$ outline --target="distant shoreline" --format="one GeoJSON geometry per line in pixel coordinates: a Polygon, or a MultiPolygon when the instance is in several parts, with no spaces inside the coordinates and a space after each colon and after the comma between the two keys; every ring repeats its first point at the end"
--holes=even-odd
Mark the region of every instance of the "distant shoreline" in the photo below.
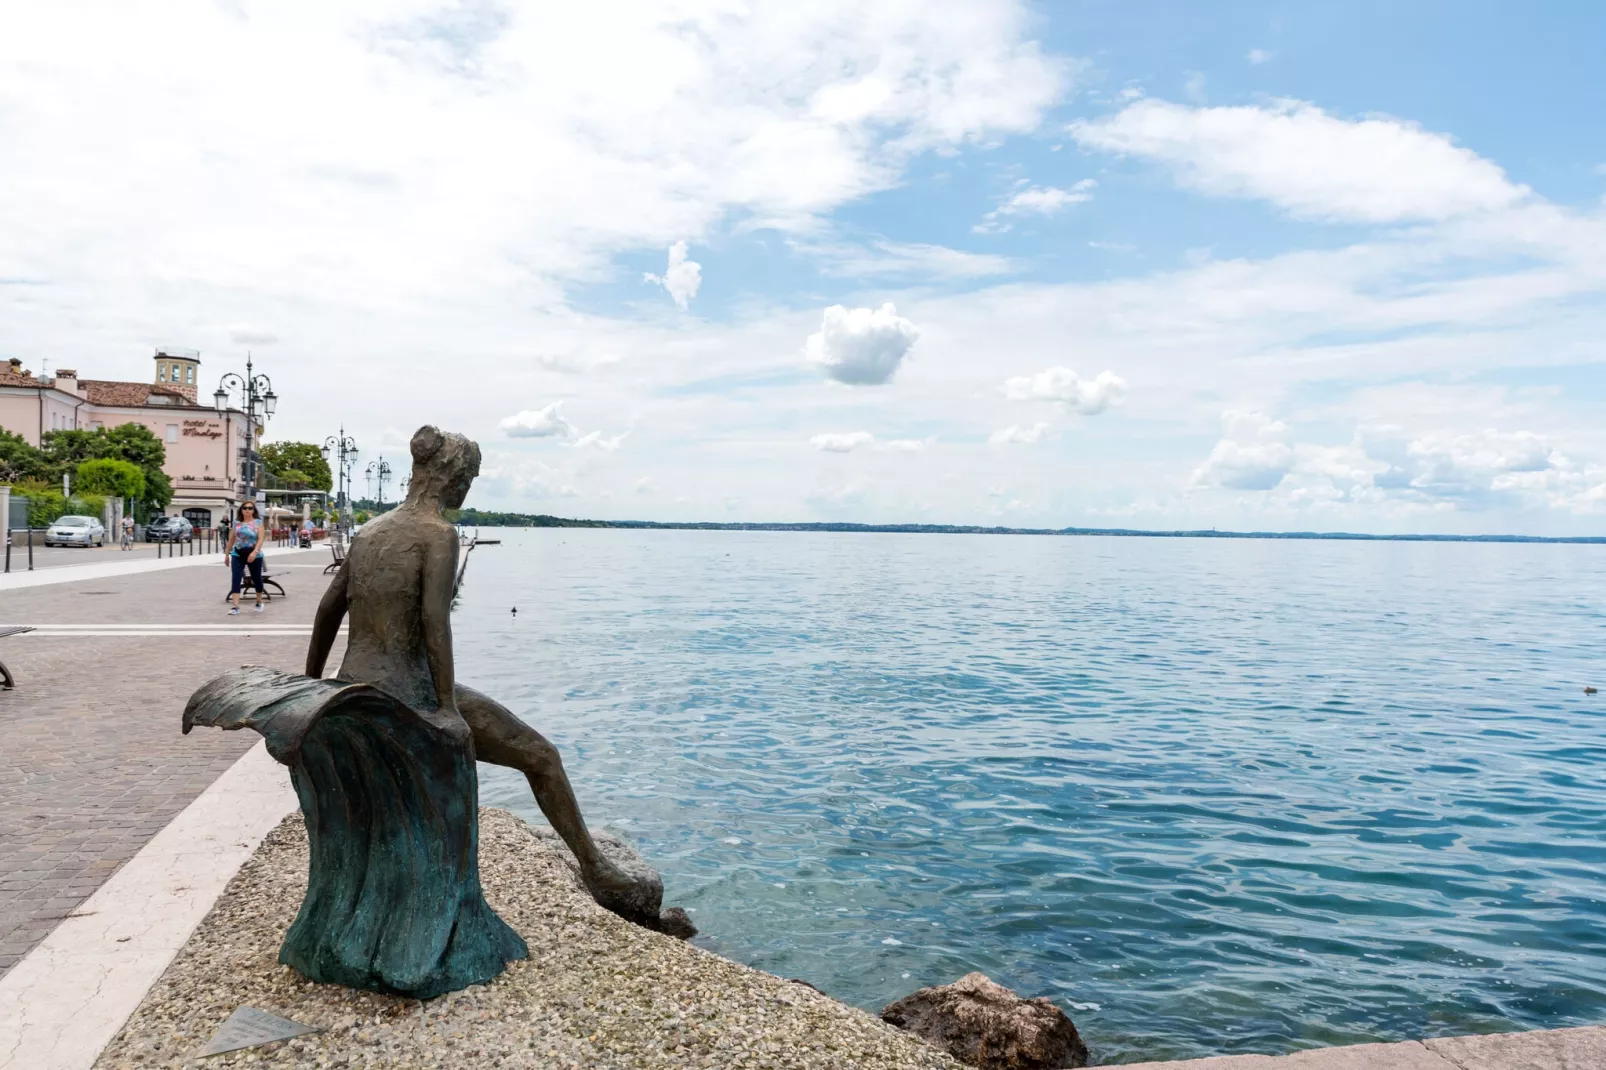
{"type": "Polygon", "coordinates": [[[1480,543],[1606,544],[1606,536],[1568,536],[1405,534],[1396,535],[1335,532],[1245,532],[1212,530],[1153,530],[1122,528],[1026,528],[995,526],[924,524],[792,523],[755,523],[608,521],[564,518],[540,514],[495,513],[465,508],[455,522],[466,527],[609,528],[613,529],[870,533],[1042,535],[1047,536],[1103,536],[1159,538],[1272,539],[1366,541],[1480,543]]]}

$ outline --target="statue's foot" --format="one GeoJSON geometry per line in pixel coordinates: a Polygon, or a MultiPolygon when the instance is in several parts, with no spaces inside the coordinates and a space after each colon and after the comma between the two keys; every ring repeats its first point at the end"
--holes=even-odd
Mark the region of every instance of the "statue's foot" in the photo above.
{"type": "Polygon", "coordinates": [[[589,873],[582,873],[582,880],[595,901],[606,909],[632,922],[654,930],[658,930],[663,894],[662,880],[656,871],[645,865],[632,866],[627,870],[605,859],[589,873]]]}

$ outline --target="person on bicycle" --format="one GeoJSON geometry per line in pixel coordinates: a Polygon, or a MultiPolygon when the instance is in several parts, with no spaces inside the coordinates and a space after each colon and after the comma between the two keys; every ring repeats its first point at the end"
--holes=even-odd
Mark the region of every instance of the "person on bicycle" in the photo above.
{"type": "Polygon", "coordinates": [[[123,516],[121,523],[122,534],[121,539],[121,549],[127,551],[133,547],[135,522],[131,514],[123,516]]]}
{"type": "Polygon", "coordinates": [[[231,600],[230,615],[238,615],[244,575],[248,568],[256,598],[254,612],[263,612],[263,583],[261,553],[262,526],[254,501],[244,501],[237,511],[237,522],[230,527],[226,552],[231,568],[231,600]]]}

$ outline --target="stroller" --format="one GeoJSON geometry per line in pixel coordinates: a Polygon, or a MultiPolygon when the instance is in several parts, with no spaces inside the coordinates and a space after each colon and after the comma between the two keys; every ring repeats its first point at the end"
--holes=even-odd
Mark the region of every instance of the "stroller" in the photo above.
{"type": "Polygon", "coordinates": [[[305,549],[311,548],[312,544],[312,534],[310,529],[303,528],[299,530],[298,539],[298,544],[300,548],[305,549]]]}

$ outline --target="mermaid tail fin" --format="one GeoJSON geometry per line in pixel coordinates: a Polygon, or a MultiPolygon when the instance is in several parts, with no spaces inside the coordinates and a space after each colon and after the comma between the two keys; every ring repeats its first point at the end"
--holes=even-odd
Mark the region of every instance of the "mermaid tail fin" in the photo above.
{"type": "Polygon", "coordinates": [[[503,971],[506,961],[528,957],[525,942],[485,904],[477,871],[477,777],[471,737],[460,718],[416,710],[372,686],[317,679],[260,667],[245,667],[222,674],[195,692],[183,713],[184,732],[198,725],[259,731],[275,759],[289,767],[307,825],[311,852],[308,893],[281,949],[280,960],[314,980],[424,999],[492,979],[503,971]]]}

